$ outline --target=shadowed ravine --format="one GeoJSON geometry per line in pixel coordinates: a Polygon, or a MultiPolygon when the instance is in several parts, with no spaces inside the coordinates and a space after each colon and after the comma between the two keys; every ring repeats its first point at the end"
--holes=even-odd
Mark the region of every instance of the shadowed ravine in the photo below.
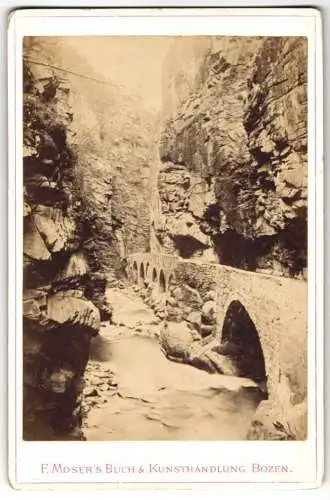
{"type": "Polygon", "coordinates": [[[254,382],[248,379],[207,373],[194,367],[170,361],[162,354],[157,338],[160,327],[152,311],[132,289],[112,290],[108,292],[109,298],[116,306],[113,316],[115,324],[102,326],[100,335],[93,340],[90,359],[85,376],[86,382],[83,405],[86,413],[84,424],[85,439],[94,441],[113,440],[206,440],[210,439],[227,440],[238,440],[245,439],[257,406],[261,399],[261,394],[254,382]]]}

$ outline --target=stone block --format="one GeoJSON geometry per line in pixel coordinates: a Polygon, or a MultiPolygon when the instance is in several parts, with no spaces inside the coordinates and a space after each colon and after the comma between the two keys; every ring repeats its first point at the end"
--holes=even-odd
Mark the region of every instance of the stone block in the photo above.
{"type": "Polygon", "coordinates": [[[197,331],[199,331],[201,323],[201,313],[197,311],[193,311],[186,317],[186,321],[192,325],[197,331]]]}

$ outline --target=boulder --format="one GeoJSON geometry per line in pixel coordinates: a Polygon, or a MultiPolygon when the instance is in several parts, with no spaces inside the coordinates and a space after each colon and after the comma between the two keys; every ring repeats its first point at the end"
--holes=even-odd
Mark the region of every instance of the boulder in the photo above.
{"type": "Polygon", "coordinates": [[[235,365],[231,359],[218,353],[216,350],[218,343],[217,339],[212,339],[211,341],[204,345],[200,342],[196,342],[190,346],[188,358],[190,364],[210,372],[211,373],[220,373],[226,375],[230,375],[237,376],[238,373],[235,365]]]}
{"type": "Polygon", "coordinates": [[[211,290],[209,291],[208,291],[205,297],[205,300],[208,301],[215,301],[217,297],[217,294],[215,290],[211,290]]]}
{"type": "Polygon", "coordinates": [[[48,261],[52,260],[51,254],[48,249],[35,224],[33,219],[30,215],[29,217],[25,217],[24,227],[23,250],[24,254],[31,258],[35,260],[48,261]]]}
{"type": "Polygon", "coordinates": [[[23,297],[23,316],[24,320],[34,324],[44,323],[45,315],[44,313],[47,308],[47,292],[42,290],[34,289],[24,290],[23,297]]]}
{"type": "Polygon", "coordinates": [[[231,359],[229,357],[223,356],[211,350],[209,350],[203,354],[210,360],[215,367],[217,372],[225,375],[232,376],[238,376],[238,371],[235,365],[231,359]]]}
{"type": "Polygon", "coordinates": [[[208,325],[202,324],[200,327],[200,332],[202,336],[202,337],[206,337],[212,335],[215,331],[215,325],[208,325]]]}
{"type": "Polygon", "coordinates": [[[216,304],[215,302],[210,300],[204,303],[202,309],[202,322],[207,325],[214,325],[216,322],[216,304]]]}
{"type": "Polygon", "coordinates": [[[247,436],[247,440],[273,440],[288,441],[305,440],[307,436],[307,402],[305,399],[302,403],[295,405],[289,405],[284,408],[280,406],[278,402],[269,399],[261,402],[258,407],[255,414],[247,436]]]}
{"type": "Polygon", "coordinates": [[[168,296],[166,300],[166,304],[170,306],[176,306],[177,304],[177,302],[175,298],[171,296],[168,296]]]}
{"type": "Polygon", "coordinates": [[[33,212],[33,216],[36,228],[42,236],[49,251],[55,253],[68,250],[68,249],[72,248],[75,237],[76,226],[75,225],[74,220],[68,217],[64,216],[62,210],[58,208],[50,207],[39,205],[33,212]]]}
{"type": "Polygon", "coordinates": [[[227,341],[216,346],[214,348],[218,353],[224,356],[232,356],[230,357],[237,356],[235,357],[240,356],[242,355],[242,351],[240,346],[232,342],[227,341]]]}
{"type": "Polygon", "coordinates": [[[67,324],[70,325],[79,325],[87,328],[91,330],[93,334],[97,334],[100,326],[100,315],[99,311],[93,303],[89,301],[74,297],[64,297],[60,295],[56,294],[48,299],[47,308],[47,317],[59,326],[67,324]]]}
{"type": "Polygon", "coordinates": [[[179,323],[183,321],[183,312],[181,308],[177,307],[172,307],[167,309],[167,317],[168,321],[172,322],[179,323]]]}
{"type": "Polygon", "coordinates": [[[95,397],[99,395],[99,394],[96,388],[90,387],[89,387],[84,390],[84,396],[87,397],[95,397]]]}
{"type": "Polygon", "coordinates": [[[186,321],[190,324],[192,325],[192,327],[198,331],[199,331],[201,323],[201,313],[198,311],[193,311],[186,317],[186,321]]]}
{"type": "Polygon", "coordinates": [[[188,285],[184,284],[177,287],[172,291],[172,295],[178,302],[182,302],[184,306],[189,306],[195,310],[200,310],[203,302],[199,293],[197,290],[188,285]]]}
{"type": "Polygon", "coordinates": [[[194,366],[194,367],[212,374],[217,373],[217,370],[210,359],[205,355],[201,354],[196,356],[191,356],[187,362],[188,363],[192,366],[194,366]]]}
{"type": "Polygon", "coordinates": [[[167,322],[164,326],[160,334],[160,338],[159,338],[161,346],[166,355],[172,358],[185,359],[189,351],[189,347],[193,341],[192,335],[190,330],[185,322],[176,323],[174,322],[167,322]]]}
{"type": "Polygon", "coordinates": [[[180,237],[189,238],[196,241],[199,244],[203,246],[208,247],[210,243],[209,237],[202,232],[199,228],[193,216],[189,213],[185,213],[174,219],[171,219],[168,229],[170,236],[174,238],[180,237]]]}
{"type": "Polygon", "coordinates": [[[73,297],[86,299],[86,296],[85,298],[84,294],[83,290],[77,289],[68,289],[61,291],[57,292],[57,296],[60,297],[64,298],[69,297],[73,297]]]}

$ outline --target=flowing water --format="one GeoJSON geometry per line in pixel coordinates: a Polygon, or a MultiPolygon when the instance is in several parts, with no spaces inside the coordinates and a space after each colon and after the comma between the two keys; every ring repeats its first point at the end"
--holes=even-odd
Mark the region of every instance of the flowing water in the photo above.
{"type": "Polygon", "coordinates": [[[118,307],[114,313],[115,325],[104,326],[101,331],[101,335],[93,340],[91,355],[86,374],[85,406],[90,408],[84,423],[84,433],[87,440],[97,441],[112,440],[240,440],[245,439],[252,419],[260,399],[260,392],[254,382],[248,379],[207,373],[191,366],[170,361],[162,354],[156,337],[160,327],[153,313],[136,294],[129,290],[109,291],[112,296],[108,298],[118,307]]]}

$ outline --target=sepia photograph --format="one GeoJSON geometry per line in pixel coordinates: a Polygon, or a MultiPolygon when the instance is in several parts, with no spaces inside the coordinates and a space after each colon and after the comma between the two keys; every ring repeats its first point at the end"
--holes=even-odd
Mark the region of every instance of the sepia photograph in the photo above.
{"type": "Polygon", "coordinates": [[[8,32],[9,150],[9,303],[8,478],[14,489],[75,487],[88,489],[165,488],[216,490],[220,485],[254,489],[258,485],[287,490],[318,488],[322,483],[324,466],[323,347],[323,80],[321,14],[315,9],[115,8],[111,9],[21,9],[11,15],[8,32]]]}
{"type": "Polygon", "coordinates": [[[23,439],[27,441],[261,441],[305,441],[308,437],[308,173],[307,92],[308,38],[301,36],[27,36],[23,40],[23,251],[23,439]]]}

